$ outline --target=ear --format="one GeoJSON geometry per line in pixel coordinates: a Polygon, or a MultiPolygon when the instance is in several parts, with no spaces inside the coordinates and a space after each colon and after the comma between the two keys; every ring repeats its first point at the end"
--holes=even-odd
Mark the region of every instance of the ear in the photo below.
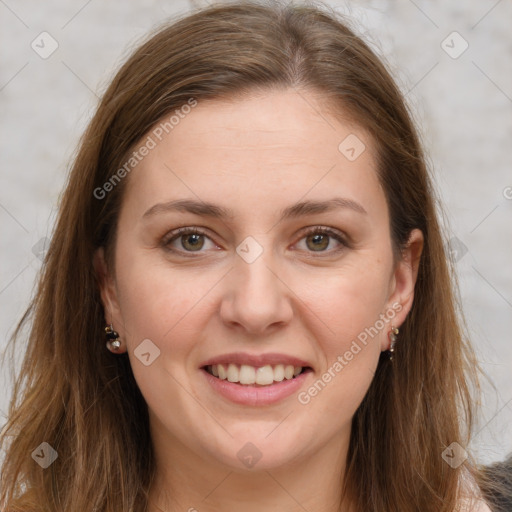
{"type": "MultiPolygon", "coordinates": [[[[424,243],[423,233],[418,228],[411,231],[406,247],[402,252],[401,258],[397,263],[390,281],[390,289],[388,302],[387,306],[388,310],[392,309],[397,312],[391,324],[395,327],[399,327],[405,320],[412,307],[414,296],[414,289],[417,278],[420,260],[424,243]]],[[[387,336],[383,342],[386,346],[382,346],[382,350],[388,350],[387,336]]]]}
{"type": "MultiPolygon", "coordinates": [[[[93,265],[97,278],[102,303],[104,308],[105,318],[106,325],[112,323],[115,330],[119,333],[121,338],[123,337],[123,322],[118,300],[117,288],[114,277],[108,268],[105,258],[104,248],[100,247],[95,252],[93,256],[93,265]]],[[[119,353],[123,352],[122,348],[119,353]]]]}

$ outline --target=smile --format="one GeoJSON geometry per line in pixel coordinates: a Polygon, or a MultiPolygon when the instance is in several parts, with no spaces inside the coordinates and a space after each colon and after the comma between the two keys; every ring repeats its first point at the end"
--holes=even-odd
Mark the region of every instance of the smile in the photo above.
{"type": "Polygon", "coordinates": [[[210,388],[215,394],[232,403],[247,406],[270,406],[299,393],[313,373],[313,369],[308,367],[279,364],[272,365],[254,366],[243,364],[239,365],[234,363],[215,364],[202,366],[200,370],[210,388]]]}

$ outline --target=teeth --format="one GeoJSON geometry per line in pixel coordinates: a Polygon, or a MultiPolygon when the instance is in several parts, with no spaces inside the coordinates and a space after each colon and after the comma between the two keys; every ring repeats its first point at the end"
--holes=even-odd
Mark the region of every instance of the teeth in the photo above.
{"type": "Polygon", "coordinates": [[[260,385],[268,385],[273,383],[274,379],[274,375],[273,368],[269,365],[257,368],[256,375],[256,383],[260,385]]]}
{"type": "Polygon", "coordinates": [[[284,365],[280,364],[274,367],[274,380],[278,382],[284,380],[285,374],[284,369],[284,365]]]}
{"type": "Polygon", "coordinates": [[[240,369],[239,377],[239,381],[244,383],[247,384],[253,384],[258,381],[257,380],[255,368],[251,366],[246,365],[242,365],[240,369]]]}
{"type": "Polygon", "coordinates": [[[227,380],[231,382],[239,382],[239,370],[237,366],[233,364],[229,364],[228,368],[227,369],[227,380]]]}
{"type": "Polygon", "coordinates": [[[297,376],[302,372],[303,368],[280,364],[274,366],[268,365],[261,367],[255,367],[248,365],[243,365],[239,366],[231,363],[227,365],[220,364],[207,367],[207,371],[222,380],[227,380],[230,382],[248,385],[254,384],[263,385],[270,385],[276,382],[280,382],[285,379],[289,380],[297,376]]]}
{"type": "Polygon", "coordinates": [[[294,374],[294,367],[290,365],[288,365],[284,367],[284,375],[286,379],[292,379],[294,374]]]}
{"type": "Polygon", "coordinates": [[[219,378],[223,380],[225,380],[227,377],[226,371],[223,365],[212,365],[212,374],[214,374],[214,367],[217,367],[218,375],[219,378]]]}

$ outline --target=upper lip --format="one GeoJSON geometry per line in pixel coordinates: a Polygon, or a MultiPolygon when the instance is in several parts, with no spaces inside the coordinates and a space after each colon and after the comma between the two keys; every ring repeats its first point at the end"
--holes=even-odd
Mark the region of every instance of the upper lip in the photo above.
{"type": "Polygon", "coordinates": [[[226,365],[230,363],[241,365],[247,365],[257,367],[261,367],[267,365],[276,365],[280,364],[287,365],[291,365],[295,367],[311,367],[310,363],[299,358],[285,354],[279,353],[251,354],[240,352],[225,354],[213,357],[201,363],[200,367],[221,364],[226,365]]]}

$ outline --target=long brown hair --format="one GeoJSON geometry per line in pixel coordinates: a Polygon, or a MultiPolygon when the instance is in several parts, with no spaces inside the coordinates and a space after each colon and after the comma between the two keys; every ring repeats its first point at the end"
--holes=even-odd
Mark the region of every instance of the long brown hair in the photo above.
{"type": "Polygon", "coordinates": [[[123,166],[131,152],[157,123],[188,102],[234,97],[275,88],[317,92],[332,109],[331,114],[347,113],[372,135],[378,149],[378,172],[390,212],[390,230],[395,253],[399,256],[413,228],[423,231],[424,243],[412,309],[401,328],[400,342],[392,362],[381,358],[370,389],[354,415],[344,483],[357,510],[377,512],[391,511],[452,512],[457,509],[463,468],[476,475],[471,459],[452,469],[441,454],[454,441],[467,448],[474,416],[471,391],[478,389],[477,364],[461,325],[457,295],[437,216],[435,197],[419,138],[404,99],[384,65],[341,16],[325,5],[292,6],[271,2],[245,2],[214,6],[168,22],[137,49],[114,77],[83,137],[62,199],[53,237],[42,268],[36,294],[13,337],[13,343],[29,322],[31,328],[24,360],[16,380],[8,421],[1,438],[5,456],[1,477],[0,506],[3,510],[92,511],[146,510],[147,493],[155,468],[149,431],[147,406],[135,382],[127,357],[112,356],[104,346],[104,315],[92,262],[94,250],[105,246],[108,264],[112,266],[117,220],[127,178],[117,181],[101,199],[97,191],[123,166]],[[59,454],[53,465],[42,471],[30,455],[45,441],[59,454]]]}

